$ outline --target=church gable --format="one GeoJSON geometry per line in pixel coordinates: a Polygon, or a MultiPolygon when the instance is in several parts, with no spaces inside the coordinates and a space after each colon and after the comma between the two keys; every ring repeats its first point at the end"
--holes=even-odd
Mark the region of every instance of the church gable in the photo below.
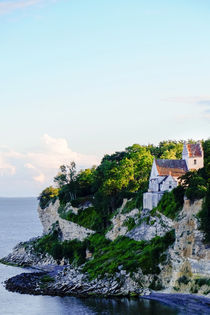
{"type": "Polygon", "coordinates": [[[173,178],[170,174],[169,176],[166,176],[164,180],[160,183],[160,191],[170,191],[176,187],[177,187],[177,182],[174,177],[173,178]]]}

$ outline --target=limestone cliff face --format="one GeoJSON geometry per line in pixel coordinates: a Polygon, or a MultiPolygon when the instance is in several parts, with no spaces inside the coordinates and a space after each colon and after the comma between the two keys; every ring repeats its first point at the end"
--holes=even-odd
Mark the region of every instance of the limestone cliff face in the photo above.
{"type": "Polygon", "coordinates": [[[94,231],[91,230],[83,227],[77,224],[63,219],[59,217],[58,211],[60,204],[58,198],[54,203],[50,203],[49,206],[43,209],[39,206],[38,209],[39,217],[41,222],[43,226],[43,230],[44,234],[46,234],[50,232],[54,223],[58,224],[62,237],[62,241],[66,240],[70,240],[77,239],[81,241],[83,240],[94,232],[94,231]]]}
{"type": "Polygon", "coordinates": [[[177,281],[180,277],[184,276],[190,279],[189,283],[181,286],[180,290],[185,292],[187,291],[192,292],[192,283],[193,279],[200,278],[210,278],[210,248],[203,243],[204,234],[198,229],[199,225],[199,222],[197,218],[197,215],[201,209],[202,205],[202,200],[195,201],[192,205],[189,200],[185,200],[184,206],[177,219],[174,225],[176,235],[176,239],[173,247],[169,251],[169,258],[167,266],[163,268],[162,272],[160,276],[162,279],[165,287],[171,290],[175,287],[179,286],[177,281]]]}
{"type": "Polygon", "coordinates": [[[127,203],[127,199],[124,199],[123,203],[117,214],[112,218],[112,226],[111,230],[107,232],[106,237],[107,238],[113,241],[119,236],[126,236],[137,241],[143,240],[148,241],[157,236],[164,236],[166,232],[170,231],[173,227],[174,224],[172,220],[160,213],[156,216],[152,217],[150,214],[150,210],[146,209],[141,211],[138,209],[134,209],[129,212],[124,214],[123,211],[127,203]],[[129,231],[125,223],[130,218],[134,219],[136,227],[129,231]]]}

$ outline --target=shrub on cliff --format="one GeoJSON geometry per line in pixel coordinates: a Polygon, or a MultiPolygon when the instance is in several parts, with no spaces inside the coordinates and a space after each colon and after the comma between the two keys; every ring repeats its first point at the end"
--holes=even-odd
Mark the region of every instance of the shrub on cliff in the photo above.
{"type": "Polygon", "coordinates": [[[167,233],[162,237],[156,237],[150,241],[136,241],[124,236],[120,237],[113,241],[105,241],[98,244],[94,242],[95,235],[92,235],[89,239],[90,244],[92,245],[93,253],[93,258],[84,265],[84,271],[88,272],[91,278],[95,278],[98,276],[102,277],[107,273],[111,275],[116,272],[119,272],[119,266],[128,272],[134,272],[141,268],[144,274],[155,274],[160,272],[159,263],[163,263],[166,259],[165,252],[170,245],[174,243],[175,237],[174,230],[167,233]]]}
{"type": "Polygon", "coordinates": [[[181,184],[184,189],[185,189],[185,193],[186,197],[192,201],[193,201],[204,198],[206,194],[207,190],[207,183],[205,177],[205,173],[204,169],[201,169],[197,171],[190,171],[181,177],[181,184]]]}
{"type": "Polygon", "coordinates": [[[170,192],[165,192],[156,209],[160,212],[164,214],[166,216],[174,220],[177,214],[182,208],[184,200],[184,189],[182,186],[178,186],[170,192]]]}
{"type": "Polygon", "coordinates": [[[208,243],[210,243],[210,186],[209,186],[205,197],[203,202],[202,209],[198,215],[200,218],[201,222],[201,226],[200,227],[202,231],[203,229],[205,236],[205,241],[208,243]]]}
{"type": "Polygon", "coordinates": [[[50,202],[54,202],[58,196],[59,192],[59,189],[57,188],[55,188],[51,186],[43,190],[41,194],[40,194],[38,198],[39,202],[41,208],[43,209],[48,206],[50,202]]]}

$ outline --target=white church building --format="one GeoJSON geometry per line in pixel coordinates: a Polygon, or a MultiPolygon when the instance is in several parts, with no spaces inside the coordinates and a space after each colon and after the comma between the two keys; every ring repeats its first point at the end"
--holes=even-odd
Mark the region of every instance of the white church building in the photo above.
{"type": "Polygon", "coordinates": [[[182,160],[158,159],[154,159],[151,171],[149,182],[149,187],[148,192],[143,194],[143,208],[151,210],[156,207],[163,195],[166,191],[170,191],[178,185],[178,178],[183,175],[190,170],[197,170],[204,166],[203,151],[202,146],[200,142],[194,144],[184,144],[182,154],[182,160]]]}

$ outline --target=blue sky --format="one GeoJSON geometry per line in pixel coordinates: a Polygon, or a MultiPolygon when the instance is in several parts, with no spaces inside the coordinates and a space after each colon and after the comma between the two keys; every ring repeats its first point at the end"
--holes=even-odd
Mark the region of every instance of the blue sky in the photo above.
{"type": "Polygon", "coordinates": [[[57,171],[59,164],[75,159],[79,167],[86,167],[98,163],[104,154],[120,150],[134,143],[146,144],[168,139],[208,138],[210,133],[210,93],[209,89],[210,75],[210,2],[205,0],[158,1],[122,0],[57,0],[0,0],[0,110],[1,115],[0,134],[0,196],[28,196],[38,194],[50,181],[57,171]]]}

